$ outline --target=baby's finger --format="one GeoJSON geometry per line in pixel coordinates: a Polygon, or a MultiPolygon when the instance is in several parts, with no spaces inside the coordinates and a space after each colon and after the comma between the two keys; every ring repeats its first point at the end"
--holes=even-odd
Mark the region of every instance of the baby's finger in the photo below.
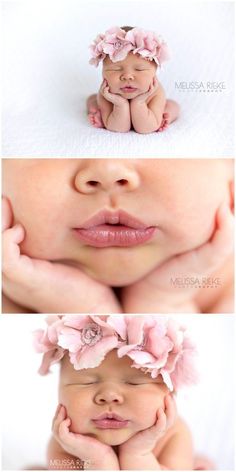
{"type": "Polygon", "coordinates": [[[63,405],[59,404],[56,409],[53,419],[53,424],[57,418],[62,406],[63,405]]]}
{"type": "Polygon", "coordinates": [[[20,251],[19,244],[23,241],[25,236],[25,232],[23,226],[18,224],[11,228],[4,231],[2,238],[2,248],[3,260],[2,264],[3,272],[11,272],[16,266],[19,261],[20,257],[20,251]]]}
{"type": "Polygon", "coordinates": [[[5,197],[3,195],[2,200],[2,231],[6,231],[5,230],[10,228],[12,224],[13,220],[13,215],[11,207],[9,200],[5,197]]]}
{"type": "Polygon", "coordinates": [[[156,432],[160,433],[164,433],[166,430],[166,424],[167,418],[166,420],[166,415],[162,407],[158,409],[157,414],[157,420],[154,426],[156,432]]]}
{"type": "Polygon", "coordinates": [[[71,420],[70,418],[66,418],[65,420],[60,423],[58,431],[58,436],[60,441],[65,445],[69,446],[70,448],[77,447],[78,447],[78,434],[76,435],[68,430],[71,424],[71,420]]]}
{"type": "Polygon", "coordinates": [[[166,427],[169,428],[174,424],[176,417],[177,412],[176,403],[173,397],[170,394],[166,396],[164,402],[165,400],[165,405],[166,423],[166,427]]]}
{"type": "Polygon", "coordinates": [[[201,248],[199,248],[197,252],[199,263],[205,264],[211,269],[211,265],[215,266],[216,268],[229,256],[233,249],[234,237],[234,218],[230,209],[228,205],[222,204],[217,212],[216,217],[216,229],[211,240],[201,248]]]}
{"type": "Polygon", "coordinates": [[[64,406],[63,405],[59,405],[54,416],[52,423],[52,430],[55,435],[58,436],[59,432],[59,428],[61,423],[66,419],[66,410],[64,406]]]}

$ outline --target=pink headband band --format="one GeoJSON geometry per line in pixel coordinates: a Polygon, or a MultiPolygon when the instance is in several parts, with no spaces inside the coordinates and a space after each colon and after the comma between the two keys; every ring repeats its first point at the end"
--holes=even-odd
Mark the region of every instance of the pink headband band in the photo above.
{"type": "Polygon", "coordinates": [[[97,67],[100,61],[104,60],[107,54],[112,62],[116,62],[124,60],[131,51],[135,54],[138,54],[145,59],[151,61],[155,61],[160,66],[165,61],[169,59],[169,53],[168,46],[161,37],[154,32],[150,31],[146,31],[140,28],[134,28],[127,32],[119,27],[113,27],[105,32],[105,34],[99,34],[90,47],[92,57],[89,62],[97,67]]]}
{"type": "Polygon", "coordinates": [[[99,316],[95,315],[71,315],[59,316],[51,315],[46,318],[47,326],[45,330],[40,329],[34,332],[34,346],[37,352],[43,353],[43,359],[39,371],[41,375],[47,374],[51,365],[61,360],[65,354],[69,353],[70,360],[76,370],[94,368],[101,364],[107,354],[114,349],[117,349],[117,356],[120,358],[126,355],[133,361],[131,367],[140,369],[155,379],[159,374],[170,390],[177,389],[183,385],[188,385],[196,382],[197,378],[193,363],[193,356],[196,352],[193,344],[185,334],[185,328],[165,316],[149,315],[144,316],[124,315],[99,316]]]}

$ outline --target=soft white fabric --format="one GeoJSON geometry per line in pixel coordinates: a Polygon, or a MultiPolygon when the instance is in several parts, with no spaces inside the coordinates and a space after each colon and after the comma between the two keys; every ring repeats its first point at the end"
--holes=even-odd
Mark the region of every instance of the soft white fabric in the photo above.
{"type": "MultiPolygon", "coordinates": [[[[44,326],[44,315],[2,315],[0,320],[1,344],[1,382],[2,436],[3,470],[17,470],[34,466],[45,465],[45,454],[46,446],[50,433],[51,423],[57,404],[58,365],[53,367],[53,373],[45,377],[41,377],[36,373],[40,363],[41,355],[33,352],[31,331],[44,326]]],[[[184,323],[197,344],[199,353],[197,363],[200,375],[200,381],[198,385],[190,388],[186,388],[178,394],[177,402],[180,415],[184,418],[192,431],[196,452],[205,454],[214,461],[218,470],[234,470],[234,416],[233,411],[234,393],[233,389],[235,368],[234,357],[235,349],[234,326],[234,317],[230,315],[175,315],[175,318],[184,323]]]]}
{"type": "Polygon", "coordinates": [[[198,157],[232,157],[234,150],[233,103],[234,66],[233,33],[233,2],[210,2],[131,0],[98,0],[27,0],[4,0],[3,5],[4,36],[3,51],[3,110],[2,151],[4,156],[41,157],[198,157]],[[122,26],[129,24],[161,32],[172,50],[172,59],[165,65],[159,76],[168,96],[181,104],[181,118],[164,132],[147,135],[140,135],[132,131],[125,134],[92,128],[86,117],[86,97],[97,91],[101,82],[101,67],[96,69],[88,64],[89,56],[88,46],[97,34],[114,25],[122,26]],[[206,90],[180,91],[176,83],[203,82],[206,90]],[[207,92],[207,82],[224,82],[225,89],[221,92],[207,92]]]}

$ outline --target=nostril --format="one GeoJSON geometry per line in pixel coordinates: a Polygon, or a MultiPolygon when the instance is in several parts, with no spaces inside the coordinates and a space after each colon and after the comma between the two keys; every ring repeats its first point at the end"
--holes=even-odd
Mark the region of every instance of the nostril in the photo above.
{"type": "Polygon", "coordinates": [[[92,187],[96,187],[98,184],[98,182],[93,180],[91,180],[87,182],[87,186],[88,185],[92,187]]]}
{"type": "Polygon", "coordinates": [[[120,179],[118,180],[117,181],[118,185],[123,186],[127,184],[129,182],[125,179],[120,179]]]}

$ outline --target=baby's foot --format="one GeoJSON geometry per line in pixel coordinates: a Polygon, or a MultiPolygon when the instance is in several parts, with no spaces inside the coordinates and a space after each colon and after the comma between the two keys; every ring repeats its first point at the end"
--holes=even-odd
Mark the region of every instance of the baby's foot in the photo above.
{"type": "Polygon", "coordinates": [[[162,122],[158,130],[156,131],[162,131],[168,128],[169,124],[170,124],[178,118],[180,112],[180,108],[178,104],[178,103],[173,100],[167,100],[162,119],[162,122]]]}
{"type": "Polygon", "coordinates": [[[96,110],[95,108],[91,108],[88,114],[88,117],[90,124],[96,128],[104,128],[104,126],[102,120],[102,116],[100,110],[96,110]]]}
{"type": "Polygon", "coordinates": [[[166,113],[163,113],[162,122],[158,130],[159,131],[163,131],[168,128],[168,127],[170,123],[170,116],[168,112],[164,112],[166,113]]]}
{"type": "Polygon", "coordinates": [[[91,125],[97,128],[103,128],[104,126],[103,124],[100,110],[95,108],[96,107],[91,107],[91,108],[88,113],[88,118],[91,125]]]}

